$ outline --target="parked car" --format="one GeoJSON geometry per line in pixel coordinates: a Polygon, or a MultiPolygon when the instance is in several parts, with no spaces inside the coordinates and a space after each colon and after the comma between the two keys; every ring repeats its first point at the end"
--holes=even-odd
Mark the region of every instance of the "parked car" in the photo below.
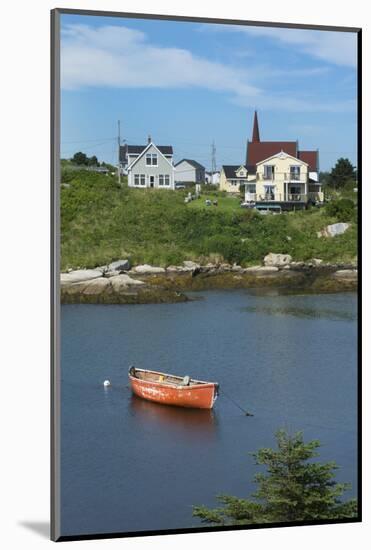
{"type": "Polygon", "coordinates": [[[255,206],[255,202],[249,201],[245,201],[240,204],[241,209],[242,208],[254,208],[255,206]]]}
{"type": "Polygon", "coordinates": [[[210,199],[206,199],[205,201],[205,205],[207,206],[211,206],[212,205],[212,201],[210,199]]]}
{"type": "Polygon", "coordinates": [[[184,189],[187,187],[184,184],[180,183],[175,183],[175,189],[184,189]]]}

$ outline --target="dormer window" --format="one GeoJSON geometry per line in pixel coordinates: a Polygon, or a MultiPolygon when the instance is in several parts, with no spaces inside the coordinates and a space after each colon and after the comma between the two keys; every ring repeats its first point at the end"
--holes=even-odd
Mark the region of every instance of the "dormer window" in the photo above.
{"type": "Polygon", "coordinates": [[[235,172],[237,177],[241,178],[246,177],[246,169],[242,166],[240,166],[235,172]]]}
{"type": "Polygon", "coordinates": [[[147,153],[146,156],[146,165],[149,166],[156,166],[158,165],[157,156],[158,158],[157,153],[147,153]]]}

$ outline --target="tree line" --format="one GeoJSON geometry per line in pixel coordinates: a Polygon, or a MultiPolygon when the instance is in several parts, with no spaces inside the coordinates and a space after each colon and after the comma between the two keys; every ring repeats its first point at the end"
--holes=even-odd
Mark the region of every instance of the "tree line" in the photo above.
{"type": "Polygon", "coordinates": [[[102,161],[100,163],[96,155],[89,157],[82,151],[77,152],[69,159],[71,163],[75,165],[85,167],[83,166],[94,167],[105,167],[111,170],[116,169],[111,165],[102,161]]]}

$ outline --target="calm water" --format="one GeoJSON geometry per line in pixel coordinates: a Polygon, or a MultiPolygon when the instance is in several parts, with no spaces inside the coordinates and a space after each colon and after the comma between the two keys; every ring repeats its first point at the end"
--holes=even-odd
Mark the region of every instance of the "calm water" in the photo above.
{"type": "Polygon", "coordinates": [[[265,294],[242,291],[202,292],[203,299],[185,304],[120,306],[70,305],[62,308],[62,534],[74,535],[88,533],[186,528],[200,525],[198,519],[192,517],[192,504],[215,505],[214,496],[221,492],[247,497],[254,489],[253,478],[256,468],[249,454],[261,447],[274,445],[274,433],[280,426],[292,431],[302,430],[306,440],[318,438],[322,443],[320,460],[334,460],[339,464],[338,480],[353,483],[348,496],[355,495],[357,450],[356,445],[356,294],[283,296],[274,291],[265,294]],[[185,410],[152,404],[132,396],[127,384],[127,369],[129,364],[218,381],[222,389],[245,408],[254,413],[254,417],[246,417],[226,396],[220,395],[212,412],[185,410]],[[113,384],[105,389],[101,383],[108,378],[113,384]]]}

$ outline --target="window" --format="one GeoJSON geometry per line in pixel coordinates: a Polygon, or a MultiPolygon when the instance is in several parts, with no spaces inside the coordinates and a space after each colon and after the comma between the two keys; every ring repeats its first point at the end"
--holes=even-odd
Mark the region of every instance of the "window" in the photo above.
{"type": "Polygon", "coordinates": [[[168,175],[159,175],[159,186],[169,186],[170,184],[170,176],[168,175]]]}
{"type": "Polygon", "coordinates": [[[256,185],[254,184],[247,184],[246,186],[246,190],[247,192],[255,194],[256,192],[256,185]]]}
{"type": "Polygon", "coordinates": [[[145,174],[135,174],[134,177],[134,185],[139,186],[139,185],[144,186],[145,186],[145,174]]]}
{"type": "Polygon", "coordinates": [[[272,165],[264,165],[264,179],[273,179],[274,177],[274,166],[272,165]]]}
{"type": "Polygon", "coordinates": [[[271,185],[264,185],[265,197],[266,199],[270,200],[274,200],[275,196],[275,186],[271,185]]]}
{"type": "Polygon", "coordinates": [[[300,166],[294,165],[296,166],[290,166],[290,178],[293,180],[300,180],[300,166]]]}
{"type": "Polygon", "coordinates": [[[147,153],[146,156],[146,165],[149,166],[157,166],[158,162],[157,161],[157,153],[147,153]]]}

